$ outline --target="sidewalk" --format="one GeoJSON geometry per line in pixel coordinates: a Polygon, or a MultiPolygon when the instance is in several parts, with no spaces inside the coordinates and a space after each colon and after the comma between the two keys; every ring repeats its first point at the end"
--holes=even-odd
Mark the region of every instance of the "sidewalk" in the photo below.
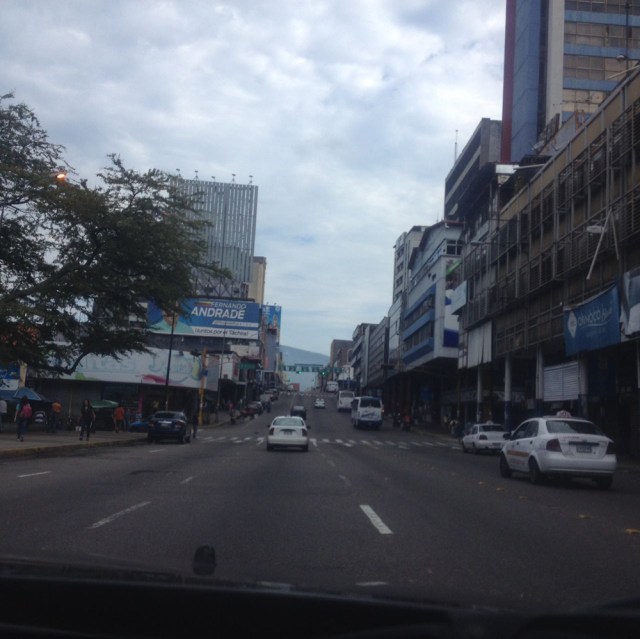
{"type": "MultiPolygon", "coordinates": [[[[116,433],[112,431],[98,430],[92,433],[89,440],[79,440],[79,433],[74,430],[60,430],[55,433],[46,433],[42,426],[31,424],[22,442],[17,439],[16,424],[11,422],[3,424],[4,430],[0,435],[0,459],[13,457],[62,453],[89,448],[125,445],[136,445],[148,442],[146,432],[126,432],[116,433]]],[[[229,423],[228,416],[224,415],[218,423],[208,424],[200,428],[198,432],[229,423]]]]}
{"type": "Polygon", "coordinates": [[[48,433],[41,429],[35,430],[31,424],[22,442],[17,439],[16,427],[15,423],[4,423],[4,432],[0,434],[0,459],[11,457],[59,453],[87,448],[120,445],[133,445],[146,442],[146,433],[132,433],[128,432],[120,433],[99,430],[91,434],[91,439],[80,441],[78,432],[69,430],[62,430],[55,433],[48,433]]]}

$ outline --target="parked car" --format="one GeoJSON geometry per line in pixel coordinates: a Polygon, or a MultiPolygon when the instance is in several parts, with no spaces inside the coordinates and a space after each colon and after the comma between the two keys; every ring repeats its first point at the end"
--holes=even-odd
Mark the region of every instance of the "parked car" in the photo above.
{"type": "Polygon", "coordinates": [[[322,398],[317,398],[314,403],[314,408],[324,408],[326,407],[325,400],[322,398]]]}
{"type": "Polygon", "coordinates": [[[528,473],[532,483],[539,484],[548,476],[587,478],[594,480],[598,487],[605,489],[611,487],[617,464],[614,442],[608,437],[594,424],[586,419],[569,417],[547,416],[527,420],[518,426],[504,446],[500,454],[499,470],[503,477],[510,477],[513,472],[528,473]]]}
{"type": "Polygon", "coordinates": [[[264,407],[260,401],[252,401],[247,404],[245,413],[251,416],[260,415],[263,413],[264,407]]]}
{"type": "Polygon", "coordinates": [[[139,419],[128,423],[128,430],[131,432],[148,432],[150,421],[150,417],[139,419]]]}
{"type": "Polygon", "coordinates": [[[192,426],[189,422],[184,412],[174,411],[157,411],[152,416],[149,422],[147,434],[147,439],[150,443],[164,439],[174,439],[181,443],[190,442],[192,437],[192,426]]]}
{"type": "Polygon", "coordinates": [[[305,420],[307,416],[305,407],[301,405],[293,405],[290,411],[290,416],[298,416],[305,420]]]}
{"type": "Polygon", "coordinates": [[[486,452],[490,452],[498,455],[510,435],[502,425],[489,422],[485,423],[474,424],[469,433],[462,437],[461,442],[462,450],[465,454],[470,451],[475,453],[486,452]]]}
{"type": "Polygon", "coordinates": [[[309,447],[308,428],[303,418],[296,416],[279,416],[274,418],[269,427],[266,446],[268,451],[272,450],[276,447],[298,447],[307,452],[309,447]]]}

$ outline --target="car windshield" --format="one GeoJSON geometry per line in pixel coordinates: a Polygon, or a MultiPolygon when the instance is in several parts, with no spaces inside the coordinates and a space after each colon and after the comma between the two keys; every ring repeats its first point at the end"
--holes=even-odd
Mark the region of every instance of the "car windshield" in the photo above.
{"type": "Polygon", "coordinates": [[[604,434],[601,429],[591,422],[583,420],[569,420],[555,419],[546,421],[547,431],[551,434],[576,434],[599,435],[603,435],[604,434]]]}
{"type": "Polygon", "coordinates": [[[290,426],[301,427],[304,425],[299,418],[291,417],[282,417],[280,418],[276,418],[273,422],[273,426],[290,426]]]}
{"type": "MultiPolygon", "coordinates": [[[[20,557],[61,566],[115,564],[180,575],[183,586],[195,575],[193,556],[202,545],[216,547],[214,582],[351,597],[555,611],[619,599],[640,599],[640,29],[640,1],[618,0],[2,0],[0,7],[0,558],[20,557]]],[[[203,606],[212,621],[205,631],[217,632],[215,610],[203,606]]],[[[24,598],[35,611],[42,597],[24,598]]]]}

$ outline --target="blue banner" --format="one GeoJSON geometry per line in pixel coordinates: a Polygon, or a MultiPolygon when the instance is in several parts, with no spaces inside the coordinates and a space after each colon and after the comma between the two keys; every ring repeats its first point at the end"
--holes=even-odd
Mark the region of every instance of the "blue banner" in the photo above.
{"type": "Polygon", "coordinates": [[[564,334],[566,355],[574,355],[582,351],[593,350],[616,344],[620,342],[619,294],[617,285],[580,305],[565,309],[563,315],[564,334]]]}
{"type": "Polygon", "coordinates": [[[171,332],[173,323],[173,333],[177,335],[196,335],[228,338],[249,339],[259,339],[260,313],[260,305],[254,302],[239,300],[205,299],[190,299],[185,301],[180,309],[175,313],[165,313],[152,302],[148,302],[147,313],[148,329],[154,332],[167,333],[171,332]]]}

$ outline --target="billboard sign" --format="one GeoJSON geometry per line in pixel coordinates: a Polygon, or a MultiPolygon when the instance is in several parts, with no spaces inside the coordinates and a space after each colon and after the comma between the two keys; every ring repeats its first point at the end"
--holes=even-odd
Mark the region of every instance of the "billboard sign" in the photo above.
{"type": "Polygon", "coordinates": [[[177,335],[191,335],[243,339],[259,339],[260,311],[260,305],[254,302],[239,300],[205,299],[190,299],[185,301],[179,311],[174,314],[164,312],[152,302],[147,303],[147,324],[150,331],[160,333],[170,333],[173,325],[173,332],[177,335]]]}
{"type": "Polygon", "coordinates": [[[620,342],[619,311],[619,305],[618,286],[613,286],[608,290],[575,307],[564,307],[564,329],[565,349],[566,355],[573,355],[583,351],[598,349],[620,342]]]}

